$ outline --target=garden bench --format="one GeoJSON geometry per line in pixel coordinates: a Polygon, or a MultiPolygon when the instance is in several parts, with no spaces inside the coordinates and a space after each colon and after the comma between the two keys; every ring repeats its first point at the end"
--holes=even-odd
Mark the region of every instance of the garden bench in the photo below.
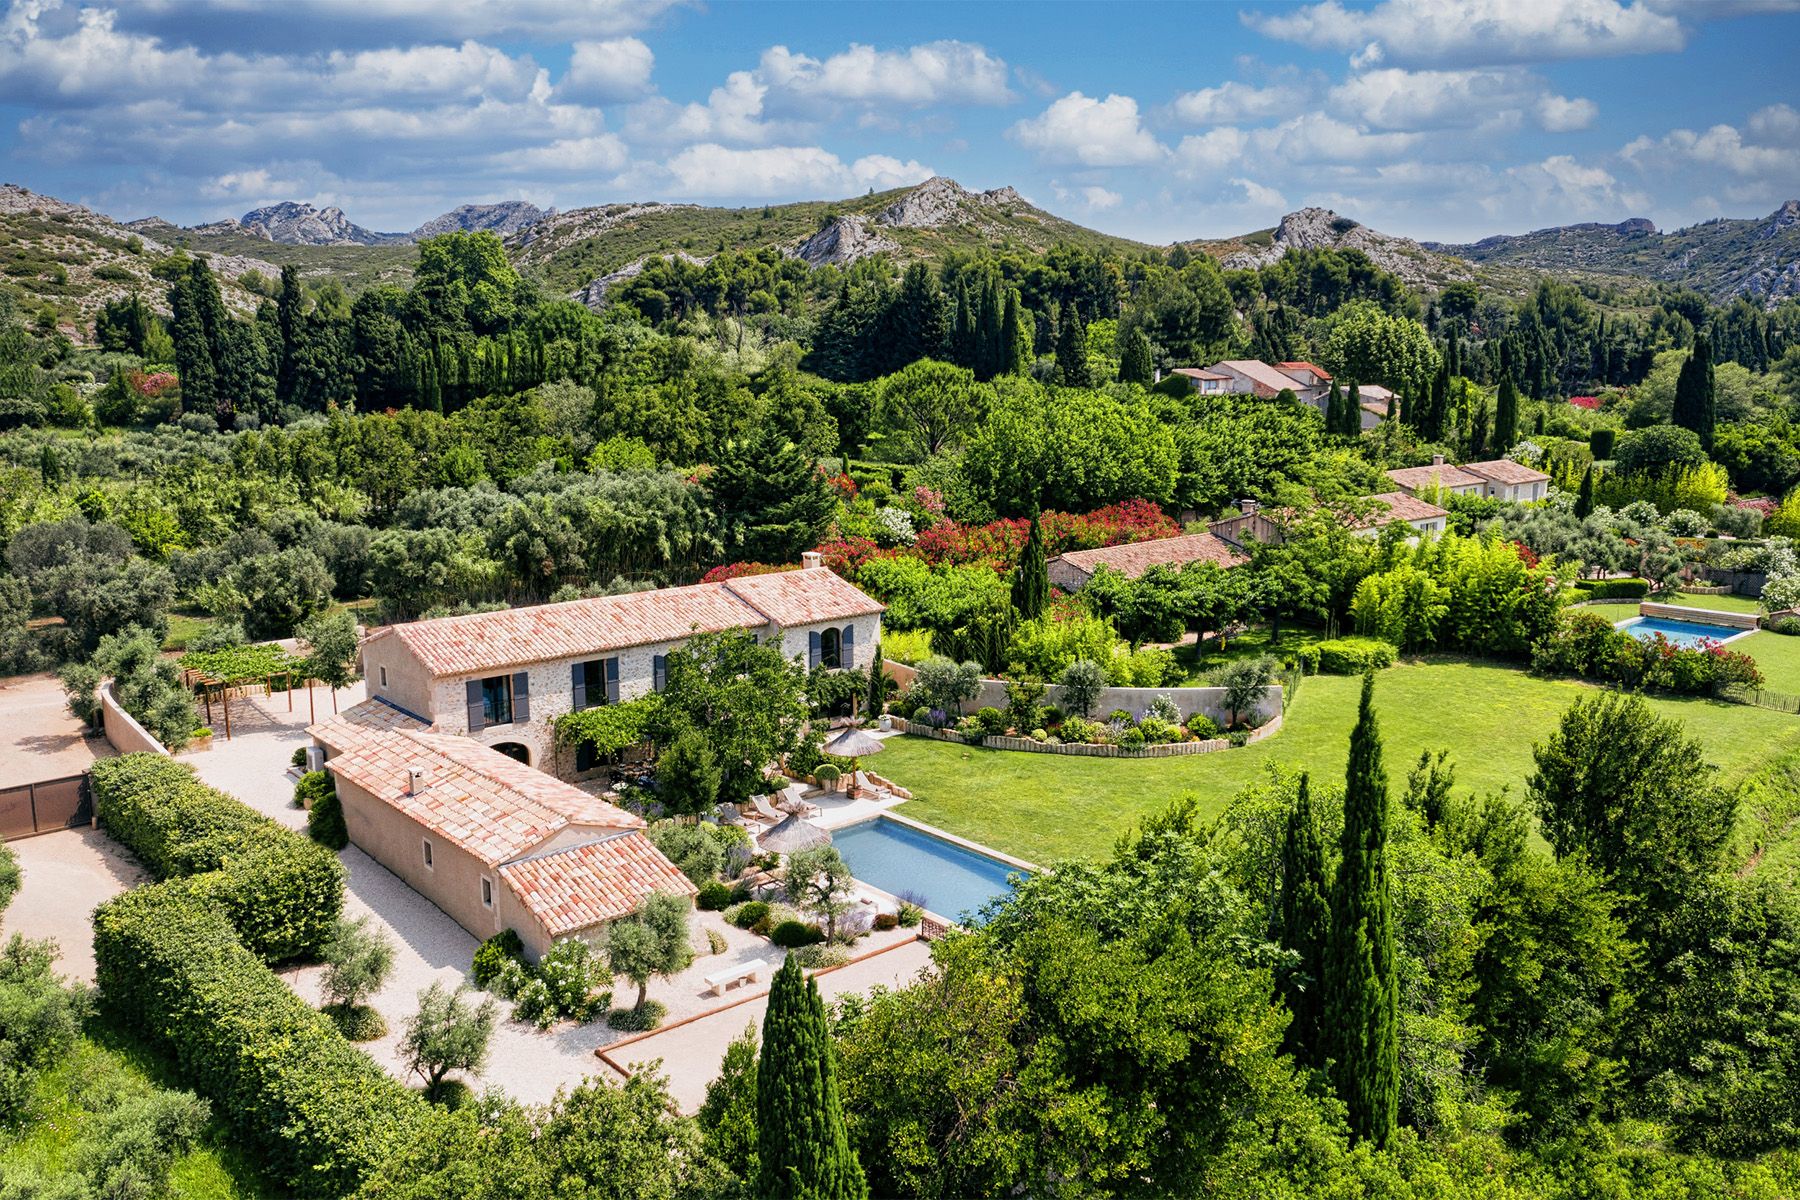
{"type": "Polygon", "coordinates": [[[727,989],[734,984],[757,982],[760,974],[767,966],[766,960],[756,959],[704,976],[710,994],[722,996],[727,989]]]}

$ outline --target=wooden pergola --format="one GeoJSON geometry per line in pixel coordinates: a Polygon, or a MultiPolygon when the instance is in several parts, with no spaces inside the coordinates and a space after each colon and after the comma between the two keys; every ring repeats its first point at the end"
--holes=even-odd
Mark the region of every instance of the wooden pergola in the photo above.
{"type": "Polygon", "coordinates": [[[297,676],[306,679],[310,707],[312,703],[312,680],[303,674],[303,661],[273,642],[214,650],[190,652],[179,660],[185,685],[199,694],[205,707],[207,725],[213,722],[213,702],[216,694],[220,706],[225,737],[231,741],[232,733],[229,703],[234,690],[260,683],[266,695],[272,695],[278,679],[288,697],[289,711],[293,712],[293,687],[297,676]]]}

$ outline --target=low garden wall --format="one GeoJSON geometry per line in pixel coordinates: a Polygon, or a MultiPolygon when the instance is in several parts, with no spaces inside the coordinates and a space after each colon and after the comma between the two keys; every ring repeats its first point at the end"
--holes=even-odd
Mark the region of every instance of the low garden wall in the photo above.
{"type": "MultiPolygon", "coordinates": [[[[1141,759],[1175,757],[1215,752],[1232,748],[1229,740],[1223,738],[1149,745],[1136,749],[1127,749],[1116,745],[1087,743],[1064,743],[1055,745],[1030,739],[1007,736],[989,736],[972,742],[958,731],[915,724],[903,718],[894,717],[892,721],[894,728],[909,735],[1004,750],[1084,756],[1141,759]]],[[[1245,745],[1258,742],[1280,731],[1284,719],[1278,714],[1248,734],[1245,745]]]]}
{"type": "Polygon", "coordinates": [[[98,694],[105,737],[118,753],[148,752],[168,757],[171,753],[119,703],[114,694],[111,681],[107,680],[100,686],[98,694]]]}
{"type": "MultiPolygon", "coordinates": [[[[1218,687],[1178,687],[1156,688],[1109,687],[1101,691],[1093,711],[1100,719],[1117,708],[1139,715],[1159,696],[1167,696],[1177,705],[1183,718],[1200,712],[1222,727],[1229,723],[1231,713],[1225,703],[1226,689],[1218,687]]],[[[1008,704],[1005,679],[985,678],[980,681],[978,695],[968,706],[967,711],[973,712],[983,707],[1005,708],[1008,704]]],[[[1278,683],[1268,686],[1254,712],[1239,712],[1238,717],[1260,724],[1283,712],[1283,689],[1278,683]]],[[[909,689],[918,673],[913,666],[888,660],[885,664],[887,673],[909,689]]],[[[1045,703],[1058,703],[1058,690],[1053,684],[1046,694],[1045,703]]]]}

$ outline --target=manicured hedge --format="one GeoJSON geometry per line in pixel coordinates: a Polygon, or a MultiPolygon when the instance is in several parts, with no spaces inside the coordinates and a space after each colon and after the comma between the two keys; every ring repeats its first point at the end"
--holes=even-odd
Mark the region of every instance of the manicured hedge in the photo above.
{"type": "Polygon", "coordinates": [[[323,1197],[347,1196],[388,1155],[413,1137],[426,1112],[426,1104],[348,1042],[329,1020],[305,1004],[245,946],[225,911],[203,900],[197,878],[137,888],[99,907],[94,918],[98,983],[103,1001],[123,1019],[172,1054],[185,1081],[207,1096],[259,1153],[258,1162],[295,1194],[323,1197]]]}
{"type": "Polygon", "coordinates": [[[1579,582],[1574,586],[1589,599],[1641,599],[1648,595],[1650,590],[1649,582],[1640,578],[1605,580],[1589,582],[1579,582]]]}
{"type": "Polygon", "coordinates": [[[1386,668],[1396,662],[1397,650],[1393,644],[1378,638],[1349,637],[1322,641],[1302,649],[1299,655],[1301,664],[1308,674],[1360,674],[1370,669],[1386,668]]]}
{"type": "Polygon", "coordinates": [[[189,766],[159,755],[140,753],[95,762],[91,774],[98,821],[106,831],[133,851],[161,880],[178,881],[182,891],[216,902],[250,950],[273,962],[317,955],[341,914],[345,870],[332,852],[197,780],[189,766]]]}

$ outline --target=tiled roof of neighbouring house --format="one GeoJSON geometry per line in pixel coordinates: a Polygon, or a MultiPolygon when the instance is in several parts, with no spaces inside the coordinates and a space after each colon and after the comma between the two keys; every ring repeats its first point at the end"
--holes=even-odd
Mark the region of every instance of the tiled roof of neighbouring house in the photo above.
{"type": "Polygon", "coordinates": [[[333,751],[341,753],[364,743],[373,734],[405,730],[422,731],[430,728],[430,723],[382,698],[371,697],[308,727],[306,732],[333,751]]]}
{"type": "Polygon", "coordinates": [[[497,873],[530,912],[537,917],[551,937],[564,936],[625,915],[635,910],[643,898],[658,891],[693,896],[698,890],[641,832],[631,831],[577,846],[507,863],[497,873]]]}
{"type": "Polygon", "coordinates": [[[1257,360],[1223,360],[1210,366],[1208,370],[1230,369],[1267,389],[1273,394],[1285,389],[1292,390],[1306,385],[1276,368],[1257,360]]]}
{"type": "Polygon", "coordinates": [[[810,569],[498,611],[430,619],[390,626],[370,638],[398,637],[435,677],[454,676],[680,640],[696,634],[773,625],[789,626],[845,619],[880,612],[885,607],[827,568],[810,569]]]}
{"type": "Polygon", "coordinates": [[[1332,376],[1321,368],[1309,362],[1300,361],[1296,362],[1282,362],[1275,365],[1283,371],[1302,370],[1310,372],[1321,381],[1328,382],[1332,381],[1332,376]]]}
{"type": "Polygon", "coordinates": [[[1385,525],[1398,521],[1412,522],[1447,517],[1447,510],[1403,492],[1393,492],[1371,496],[1367,499],[1379,505],[1372,513],[1356,522],[1356,527],[1366,529],[1385,525]]]}
{"type": "Polygon", "coordinates": [[[1511,485],[1549,481],[1550,475],[1510,460],[1503,459],[1464,464],[1463,470],[1495,483],[1511,485]]]}
{"type": "Polygon", "coordinates": [[[643,819],[464,736],[396,730],[366,731],[362,742],[327,762],[327,769],[490,865],[519,856],[570,825],[631,829],[643,827],[643,819]],[[415,790],[410,772],[414,767],[423,771],[415,790]]]}
{"type": "Polygon", "coordinates": [[[1387,477],[1401,488],[1411,491],[1433,485],[1450,489],[1481,486],[1484,480],[1455,465],[1445,463],[1407,468],[1391,469],[1386,472],[1387,477]]]}
{"type": "Polygon", "coordinates": [[[1245,561],[1245,556],[1214,534],[1208,532],[1062,553],[1057,559],[1091,576],[1100,565],[1110,566],[1131,578],[1139,577],[1156,564],[1183,564],[1193,562],[1212,562],[1226,568],[1245,561]]]}
{"type": "Polygon", "coordinates": [[[1199,380],[1224,381],[1231,379],[1228,375],[1199,368],[1174,368],[1170,373],[1199,380]]]}

